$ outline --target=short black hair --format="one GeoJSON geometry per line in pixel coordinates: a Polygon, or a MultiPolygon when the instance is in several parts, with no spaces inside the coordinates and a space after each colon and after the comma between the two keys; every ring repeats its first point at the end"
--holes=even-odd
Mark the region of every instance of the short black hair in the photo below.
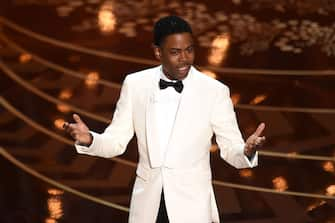
{"type": "Polygon", "coordinates": [[[177,16],[171,15],[173,16],[167,16],[160,19],[155,23],[154,28],[154,45],[158,46],[162,46],[161,45],[166,37],[173,34],[186,32],[192,34],[192,30],[190,25],[183,19],[177,16]]]}

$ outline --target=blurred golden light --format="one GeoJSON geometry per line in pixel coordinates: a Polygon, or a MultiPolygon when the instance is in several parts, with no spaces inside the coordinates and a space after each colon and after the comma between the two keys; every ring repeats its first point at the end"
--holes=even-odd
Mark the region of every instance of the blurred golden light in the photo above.
{"type": "Polygon", "coordinates": [[[249,178],[253,176],[253,173],[251,169],[243,169],[239,171],[240,176],[245,178],[249,178]]]}
{"type": "Polygon", "coordinates": [[[68,105],[62,104],[57,104],[57,110],[58,110],[63,113],[67,113],[71,111],[71,109],[68,105]]]}
{"type": "Polygon", "coordinates": [[[219,35],[213,40],[212,45],[213,48],[217,48],[226,50],[229,45],[229,35],[227,34],[221,34],[223,35],[219,35]]]}
{"type": "Polygon", "coordinates": [[[213,72],[209,70],[201,70],[201,72],[214,79],[217,79],[217,77],[216,73],[213,72]]]}
{"type": "Polygon", "coordinates": [[[329,185],[331,186],[327,187],[326,192],[326,194],[330,196],[334,196],[335,194],[335,185],[329,185]]]}
{"type": "Polygon", "coordinates": [[[250,104],[255,105],[260,103],[264,101],[267,97],[267,95],[263,95],[265,94],[261,95],[257,95],[250,103],[250,104]]]}
{"type": "Polygon", "coordinates": [[[317,208],[327,203],[325,202],[327,201],[321,200],[320,202],[318,201],[308,206],[306,210],[308,211],[312,211],[317,208]]]}
{"type": "Polygon", "coordinates": [[[215,144],[213,144],[210,148],[210,152],[216,152],[218,150],[218,146],[215,144]]]}
{"type": "MultiPolygon", "coordinates": [[[[58,98],[65,100],[71,98],[73,94],[72,95],[72,90],[70,89],[63,89],[59,94],[58,98]]],[[[60,112],[67,113],[71,111],[70,107],[64,104],[57,104],[57,108],[60,112]]]]}
{"type": "Polygon", "coordinates": [[[19,57],[19,59],[20,63],[25,64],[23,63],[27,63],[31,61],[32,57],[30,54],[26,53],[22,53],[19,57]]]}
{"type": "Polygon", "coordinates": [[[64,191],[55,188],[51,188],[47,190],[47,191],[50,196],[47,201],[47,207],[49,212],[49,216],[45,219],[45,223],[57,223],[57,220],[61,218],[64,215],[63,210],[63,206],[61,198],[61,195],[65,194],[64,193],[64,191]]]}
{"type": "Polygon", "coordinates": [[[65,100],[71,98],[73,94],[71,89],[63,89],[59,94],[58,98],[59,97],[61,99],[65,100]]]}
{"type": "Polygon", "coordinates": [[[57,118],[59,119],[54,120],[54,125],[57,129],[61,129],[62,131],[65,120],[61,118],[57,118]]]}
{"type": "Polygon", "coordinates": [[[51,218],[47,218],[46,220],[45,218],[45,223],[57,223],[57,221],[56,220],[51,218]]]}
{"type": "Polygon", "coordinates": [[[288,189],[288,185],[286,179],[284,177],[280,176],[275,178],[272,181],[274,189],[278,191],[284,191],[288,189]]]}
{"type": "Polygon", "coordinates": [[[58,189],[50,188],[52,189],[48,189],[48,194],[50,195],[54,195],[55,196],[64,194],[64,191],[58,189]]]}
{"type": "Polygon", "coordinates": [[[100,76],[98,72],[92,72],[88,73],[88,74],[86,78],[85,83],[88,88],[94,88],[97,84],[100,78],[100,76]]]}
{"type": "Polygon", "coordinates": [[[334,173],[335,171],[334,165],[333,162],[329,161],[327,161],[323,163],[323,169],[327,172],[329,172],[334,173]]]}
{"type": "Polygon", "coordinates": [[[223,35],[218,35],[213,41],[211,45],[211,49],[210,54],[208,58],[208,62],[212,65],[217,65],[221,64],[224,59],[225,59],[227,50],[230,44],[230,39],[228,34],[221,34],[223,35]]]}
{"type": "Polygon", "coordinates": [[[98,23],[100,30],[104,33],[112,32],[115,28],[116,24],[116,18],[113,12],[113,10],[112,3],[108,2],[102,6],[98,13],[98,23]]]}
{"type": "Polygon", "coordinates": [[[241,96],[240,94],[236,93],[235,93],[231,95],[231,98],[232,102],[234,105],[235,106],[239,103],[241,96]]]}
{"type": "Polygon", "coordinates": [[[292,158],[293,159],[297,157],[295,156],[299,153],[295,152],[290,152],[288,153],[287,154],[288,158],[292,158]]]}
{"type": "Polygon", "coordinates": [[[50,216],[50,218],[54,219],[58,219],[62,217],[63,215],[63,211],[62,202],[60,198],[56,197],[50,197],[49,199],[48,197],[47,203],[50,216]]]}

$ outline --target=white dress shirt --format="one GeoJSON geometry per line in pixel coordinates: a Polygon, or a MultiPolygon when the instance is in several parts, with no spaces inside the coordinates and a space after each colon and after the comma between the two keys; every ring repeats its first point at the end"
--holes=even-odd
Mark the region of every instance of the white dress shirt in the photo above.
{"type": "MultiPolygon", "coordinates": [[[[167,151],[169,140],[172,132],[176,117],[182,93],[178,93],[173,87],[168,87],[159,91],[156,97],[155,109],[156,111],[156,119],[157,129],[159,141],[160,157],[163,163],[164,163],[165,156],[167,151]]],[[[167,78],[164,74],[162,69],[160,73],[160,78],[166,81],[172,82],[176,82],[176,80],[171,80],[167,78]]],[[[183,85],[187,81],[187,77],[183,81],[183,85]]]]}

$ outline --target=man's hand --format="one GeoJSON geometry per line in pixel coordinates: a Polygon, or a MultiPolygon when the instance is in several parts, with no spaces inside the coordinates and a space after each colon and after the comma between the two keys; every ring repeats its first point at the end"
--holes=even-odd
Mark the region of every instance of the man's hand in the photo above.
{"type": "Polygon", "coordinates": [[[244,150],[244,154],[249,157],[250,157],[255,153],[257,148],[264,144],[265,140],[265,136],[261,136],[262,133],[265,127],[265,123],[261,123],[256,130],[246,141],[245,147],[244,150]]]}
{"type": "Polygon", "coordinates": [[[81,119],[77,114],[73,114],[73,118],[75,121],[75,123],[71,123],[65,122],[63,126],[64,130],[72,136],[72,137],[75,141],[75,143],[80,145],[87,146],[91,145],[91,144],[93,140],[92,136],[89,132],[89,130],[87,126],[81,119]]]}

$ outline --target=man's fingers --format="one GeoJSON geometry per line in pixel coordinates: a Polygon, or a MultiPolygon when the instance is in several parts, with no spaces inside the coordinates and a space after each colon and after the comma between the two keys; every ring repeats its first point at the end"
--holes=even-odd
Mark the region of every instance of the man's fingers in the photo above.
{"type": "Polygon", "coordinates": [[[73,130],[72,128],[70,132],[69,130],[69,134],[74,138],[72,139],[78,140],[78,136],[79,138],[81,134],[80,133],[78,130],[78,129],[73,128],[73,130]]]}
{"type": "Polygon", "coordinates": [[[75,132],[71,132],[70,134],[73,139],[76,140],[77,140],[77,134],[75,132]]]}
{"type": "Polygon", "coordinates": [[[73,118],[75,121],[75,122],[79,124],[80,123],[84,123],[79,116],[80,115],[74,114],[73,113],[73,118]]]}
{"type": "Polygon", "coordinates": [[[265,139],[265,136],[261,136],[263,137],[257,137],[256,140],[255,145],[258,146],[262,145],[265,141],[266,137],[265,139]]]}
{"type": "Polygon", "coordinates": [[[73,131],[77,131],[78,128],[77,125],[78,124],[65,122],[63,125],[64,130],[69,133],[72,133],[73,131]]]}
{"type": "Polygon", "coordinates": [[[262,133],[265,128],[265,123],[261,123],[257,128],[254,134],[255,136],[259,137],[262,133]]]}
{"type": "Polygon", "coordinates": [[[64,122],[63,127],[64,130],[71,135],[71,136],[75,141],[79,143],[81,140],[87,141],[87,137],[84,136],[84,134],[89,134],[88,131],[88,129],[85,124],[80,118],[77,114],[73,114],[73,118],[75,121],[75,123],[72,123],[64,122]]]}
{"type": "Polygon", "coordinates": [[[71,133],[69,132],[73,131],[73,124],[66,122],[63,124],[63,128],[66,132],[71,133]]]}

